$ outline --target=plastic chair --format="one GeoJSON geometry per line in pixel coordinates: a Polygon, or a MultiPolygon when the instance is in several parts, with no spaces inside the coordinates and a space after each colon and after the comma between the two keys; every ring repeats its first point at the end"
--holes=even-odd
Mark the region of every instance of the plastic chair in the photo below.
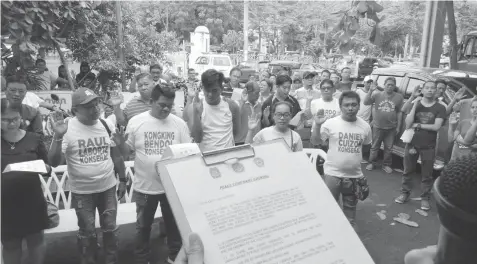
{"type": "Polygon", "coordinates": [[[304,148],[303,151],[304,152],[309,156],[310,161],[312,164],[316,164],[316,159],[317,161],[318,156],[322,159],[326,161],[327,157],[327,153],[320,149],[308,148],[304,148]]]}

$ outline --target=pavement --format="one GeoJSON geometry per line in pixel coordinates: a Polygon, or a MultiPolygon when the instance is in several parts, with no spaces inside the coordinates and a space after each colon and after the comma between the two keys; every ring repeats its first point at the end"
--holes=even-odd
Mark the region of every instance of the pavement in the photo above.
{"type": "MultiPolygon", "coordinates": [[[[369,172],[365,170],[363,165],[363,170],[368,178],[371,190],[369,198],[358,204],[357,217],[358,234],[376,264],[402,264],[404,255],[411,249],[420,248],[437,243],[437,238],[440,225],[436,215],[435,204],[431,203],[432,207],[427,217],[422,216],[414,211],[420,207],[420,202],[415,200],[403,205],[394,203],[394,198],[399,195],[401,176],[398,172],[387,174],[380,169],[369,172]],[[417,222],[420,226],[416,228],[397,223],[391,219],[401,213],[406,213],[411,216],[410,220],[417,222]],[[386,210],[386,219],[382,220],[375,213],[386,210]]],[[[60,234],[47,235],[47,252],[45,264],[73,264],[80,263],[76,245],[76,232],[60,234]]],[[[133,263],[135,224],[128,224],[120,227],[119,236],[120,243],[119,264],[129,264],[133,263]]],[[[159,230],[159,224],[153,224],[151,239],[151,264],[163,264],[167,256],[167,248],[159,230]]],[[[415,191],[411,197],[419,197],[419,185],[420,177],[416,175],[414,183],[415,191]]]]}

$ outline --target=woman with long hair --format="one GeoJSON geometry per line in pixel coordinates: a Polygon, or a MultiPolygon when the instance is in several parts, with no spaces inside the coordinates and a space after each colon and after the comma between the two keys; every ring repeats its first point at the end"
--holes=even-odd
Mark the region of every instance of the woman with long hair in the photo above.
{"type": "Polygon", "coordinates": [[[261,119],[260,114],[254,113],[249,117],[248,128],[249,128],[245,143],[249,144],[252,143],[254,144],[277,139],[283,138],[287,144],[293,152],[302,151],[303,149],[303,144],[300,135],[296,132],[289,128],[289,124],[292,118],[293,107],[291,103],[284,101],[279,101],[272,106],[272,112],[274,121],[274,125],[263,129],[253,136],[254,129],[258,126],[261,119]]]}
{"type": "MultiPolygon", "coordinates": [[[[43,230],[48,227],[48,220],[47,207],[38,173],[34,172],[15,171],[3,172],[8,164],[38,160],[48,161],[47,151],[39,134],[20,129],[22,119],[18,110],[11,107],[6,99],[1,99],[1,171],[1,239],[3,247],[2,252],[4,264],[20,264],[24,253],[28,256],[29,263],[39,264],[43,263],[45,252],[45,247],[43,230]],[[22,240],[26,240],[27,248],[25,253],[22,249],[22,240]]],[[[51,173],[51,167],[46,164],[46,171],[51,173]]]]}

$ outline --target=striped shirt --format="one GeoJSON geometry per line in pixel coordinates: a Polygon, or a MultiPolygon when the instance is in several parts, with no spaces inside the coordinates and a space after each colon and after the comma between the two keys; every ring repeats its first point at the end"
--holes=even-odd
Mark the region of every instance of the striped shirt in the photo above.
{"type": "Polygon", "coordinates": [[[140,96],[132,99],[128,102],[124,110],[125,119],[128,120],[137,115],[145,112],[150,110],[151,106],[149,102],[143,100],[140,96]]]}

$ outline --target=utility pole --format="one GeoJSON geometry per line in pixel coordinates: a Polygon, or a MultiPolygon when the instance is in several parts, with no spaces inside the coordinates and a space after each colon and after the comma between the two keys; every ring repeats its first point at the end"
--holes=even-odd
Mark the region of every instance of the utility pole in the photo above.
{"type": "Polygon", "coordinates": [[[444,25],[446,17],[446,3],[442,1],[428,1],[426,4],[426,13],[424,19],[423,33],[422,37],[420,57],[421,57],[420,66],[423,67],[433,67],[438,68],[442,49],[442,44],[444,28],[444,25]]]}
{"type": "Polygon", "coordinates": [[[249,4],[248,0],[244,0],[244,27],[243,31],[244,41],[243,54],[244,58],[243,60],[245,63],[248,59],[248,45],[249,47],[248,38],[248,33],[249,15],[249,4]]]}
{"type": "Polygon", "coordinates": [[[121,1],[117,1],[116,4],[116,17],[117,21],[118,41],[118,49],[120,64],[121,62],[121,67],[120,71],[121,75],[122,91],[126,91],[126,84],[124,68],[125,68],[124,54],[123,45],[123,31],[122,24],[121,5],[121,1]]]}

